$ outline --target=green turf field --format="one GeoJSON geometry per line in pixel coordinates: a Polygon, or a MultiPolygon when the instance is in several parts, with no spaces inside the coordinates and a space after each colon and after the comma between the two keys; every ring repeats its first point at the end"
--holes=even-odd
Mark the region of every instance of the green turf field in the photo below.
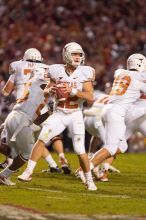
{"type": "MultiPolygon", "coordinates": [[[[0,199],[0,204],[9,204],[18,205],[36,210],[41,212],[61,214],[80,214],[93,215],[97,214],[106,215],[119,215],[146,216],[146,154],[127,154],[119,156],[115,161],[114,164],[117,168],[121,170],[121,174],[110,174],[108,183],[95,182],[98,187],[97,192],[88,192],[80,181],[74,177],[74,172],[78,166],[78,160],[76,155],[69,153],[67,157],[71,165],[73,173],[70,175],[59,174],[41,173],[41,169],[46,168],[47,164],[43,160],[39,161],[38,165],[33,176],[32,182],[26,183],[18,182],[16,178],[24,169],[13,175],[12,180],[17,181],[17,185],[9,187],[0,185],[0,190],[1,194],[0,199]]],[[[53,154],[56,159],[57,160],[56,154],[53,154]]]]}

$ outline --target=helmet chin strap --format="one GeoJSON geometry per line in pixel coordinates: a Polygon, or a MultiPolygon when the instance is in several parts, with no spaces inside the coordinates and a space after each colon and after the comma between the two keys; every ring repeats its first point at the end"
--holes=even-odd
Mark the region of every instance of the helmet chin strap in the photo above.
{"type": "Polygon", "coordinates": [[[30,62],[39,63],[43,63],[43,61],[35,60],[28,59],[25,61],[30,62]]]}

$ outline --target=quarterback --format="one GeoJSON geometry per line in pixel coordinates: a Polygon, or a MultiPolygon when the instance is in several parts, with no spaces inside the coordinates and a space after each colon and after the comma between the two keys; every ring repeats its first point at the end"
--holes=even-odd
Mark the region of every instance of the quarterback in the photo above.
{"type": "Polygon", "coordinates": [[[30,158],[26,169],[23,174],[18,177],[19,180],[25,181],[29,181],[37,162],[42,155],[46,143],[50,141],[53,137],[63,132],[67,128],[69,129],[72,135],[72,139],[74,150],[78,154],[80,164],[84,172],[86,180],[86,185],[88,190],[96,190],[97,188],[94,183],[92,177],[90,170],[90,166],[88,157],[85,151],[85,146],[84,142],[85,136],[85,130],[83,117],[82,110],[83,103],[85,100],[89,102],[93,100],[93,88],[92,83],[95,74],[94,69],[89,66],[81,65],[84,63],[85,55],[83,50],[81,46],[75,42],[71,42],[66,45],[63,49],[63,58],[66,65],[58,64],[50,65],[49,70],[50,77],[56,84],[56,86],[48,89],[50,92],[55,90],[56,97],[57,103],[56,110],[46,121],[38,138],[38,140],[35,144],[30,158]]]}

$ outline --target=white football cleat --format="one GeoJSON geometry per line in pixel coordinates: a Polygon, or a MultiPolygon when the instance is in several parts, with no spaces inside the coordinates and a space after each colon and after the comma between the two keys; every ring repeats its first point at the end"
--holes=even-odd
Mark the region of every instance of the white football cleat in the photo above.
{"type": "Polygon", "coordinates": [[[108,178],[104,177],[103,177],[99,179],[99,181],[104,182],[108,182],[110,180],[108,178]]]}
{"type": "Polygon", "coordinates": [[[27,182],[31,181],[32,177],[31,179],[31,175],[30,172],[26,171],[25,170],[22,174],[17,177],[18,180],[23,182],[27,182]]]}
{"type": "Polygon", "coordinates": [[[103,182],[108,182],[109,181],[108,178],[108,171],[107,171],[102,167],[97,166],[97,167],[92,170],[94,176],[96,180],[103,182]]]}
{"type": "Polygon", "coordinates": [[[85,185],[86,183],[86,179],[84,175],[83,171],[78,169],[77,171],[76,169],[75,176],[80,179],[81,179],[81,180],[85,185]]]}
{"type": "Polygon", "coordinates": [[[86,182],[87,190],[92,191],[96,191],[97,189],[97,188],[93,181],[88,181],[86,182]]]}
{"type": "Polygon", "coordinates": [[[103,177],[104,173],[105,170],[100,168],[98,165],[97,167],[95,167],[92,171],[93,174],[96,179],[98,180],[103,177]]]}
{"type": "Polygon", "coordinates": [[[13,182],[9,179],[11,178],[7,178],[1,175],[0,176],[0,184],[9,186],[13,186],[17,184],[13,182]]]}

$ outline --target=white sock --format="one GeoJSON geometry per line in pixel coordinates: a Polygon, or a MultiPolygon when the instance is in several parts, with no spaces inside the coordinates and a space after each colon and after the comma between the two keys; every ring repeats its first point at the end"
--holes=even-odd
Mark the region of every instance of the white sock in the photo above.
{"type": "Polygon", "coordinates": [[[90,162],[90,170],[94,169],[94,166],[92,162],[90,162]]]}
{"type": "Polygon", "coordinates": [[[92,158],[92,157],[94,154],[95,153],[89,152],[88,155],[89,159],[92,158]]]}
{"type": "Polygon", "coordinates": [[[57,167],[57,165],[53,158],[52,157],[50,153],[45,159],[49,165],[51,167],[55,167],[53,168],[57,167]]]}
{"type": "Polygon", "coordinates": [[[9,166],[13,163],[13,159],[8,157],[7,160],[8,166],[9,166]]]}
{"type": "Polygon", "coordinates": [[[61,158],[65,159],[65,157],[64,153],[59,153],[59,158],[61,158]]]}
{"type": "Polygon", "coordinates": [[[8,168],[5,168],[4,170],[0,172],[1,175],[7,178],[14,172],[8,168]]]}
{"type": "Polygon", "coordinates": [[[84,174],[85,177],[87,182],[89,181],[93,181],[92,175],[90,170],[89,172],[85,173],[84,174]]]}
{"type": "Polygon", "coordinates": [[[38,162],[36,162],[32,160],[28,160],[28,162],[27,167],[25,171],[27,171],[31,173],[33,173],[33,171],[37,163],[38,162]]]}

